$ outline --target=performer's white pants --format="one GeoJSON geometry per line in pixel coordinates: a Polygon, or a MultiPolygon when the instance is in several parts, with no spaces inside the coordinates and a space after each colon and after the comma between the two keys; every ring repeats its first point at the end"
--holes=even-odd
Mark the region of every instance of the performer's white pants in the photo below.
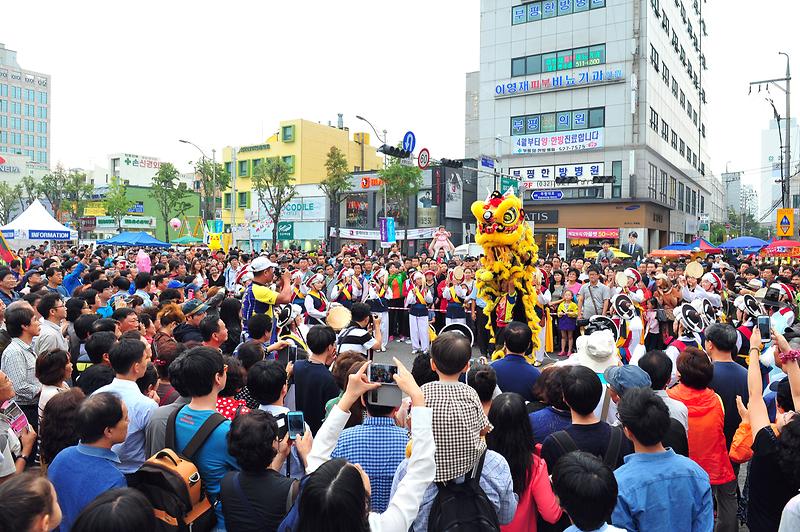
{"type": "Polygon", "coordinates": [[[389,340],[389,315],[388,311],[386,312],[377,313],[380,318],[381,323],[380,327],[382,339],[382,343],[381,348],[386,348],[389,340]]]}
{"type": "Polygon", "coordinates": [[[429,335],[428,319],[427,316],[417,316],[409,315],[409,326],[412,346],[412,350],[428,351],[430,342],[429,335]]]}
{"type": "Polygon", "coordinates": [[[446,325],[449,325],[455,323],[459,324],[466,325],[466,318],[446,318],[446,325]]]}
{"type": "Polygon", "coordinates": [[[545,344],[546,334],[545,325],[541,329],[538,334],[539,342],[539,348],[535,351],[536,360],[540,362],[544,360],[546,353],[545,344]]]}

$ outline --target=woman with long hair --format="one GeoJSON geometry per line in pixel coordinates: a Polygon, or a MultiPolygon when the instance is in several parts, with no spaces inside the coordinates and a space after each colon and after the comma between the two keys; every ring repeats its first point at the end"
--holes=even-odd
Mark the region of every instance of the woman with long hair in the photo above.
{"type": "Polygon", "coordinates": [[[35,365],[35,371],[36,377],[42,385],[41,391],[39,396],[38,411],[39,418],[41,419],[44,408],[48,401],[58,394],[69,389],[66,380],[72,377],[72,363],[68,352],[60,349],[53,350],[44,352],[37,357],[35,365]]]}
{"type": "Polygon", "coordinates": [[[76,386],[58,394],[48,401],[42,412],[39,429],[40,447],[40,458],[43,468],[50,464],[59,452],[65,448],[77,445],[79,438],[77,430],[77,422],[76,418],[77,412],[85,397],[83,391],[76,386]]]}
{"type": "Polygon", "coordinates": [[[219,317],[225,325],[228,331],[228,339],[220,347],[224,354],[232,354],[237,346],[241,343],[242,321],[241,312],[242,304],[239,299],[231,297],[226,297],[220,305],[219,317]]]}
{"type": "Polygon", "coordinates": [[[524,399],[516,393],[503,393],[493,400],[488,416],[490,423],[495,427],[486,437],[487,447],[503,456],[508,463],[511,473],[514,492],[520,498],[514,518],[509,524],[501,526],[501,532],[511,532],[536,531],[537,515],[552,524],[558,521],[563,513],[551,488],[546,462],[535,454],[535,445],[524,399]]]}
{"type": "Polygon", "coordinates": [[[185,317],[180,307],[174,303],[170,303],[163,306],[156,317],[160,327],[153,338],[152,345],[152,360],[158,374],[158,380],[156,392],[160,398],[160,406],[170,404],[176,400],[179,396],[178,392],[171,386],[169,374],[169,366],[178,355],[180,345],[174,337],[174,331],[177,326],[185,322],[185,317]]]}

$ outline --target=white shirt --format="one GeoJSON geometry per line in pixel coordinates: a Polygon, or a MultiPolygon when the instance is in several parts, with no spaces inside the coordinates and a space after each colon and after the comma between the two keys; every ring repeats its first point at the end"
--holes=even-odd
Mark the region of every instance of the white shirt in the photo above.
{"type": "Polygon", "coordinates": [[[373,348],[377,343],[371,333],[360,327],[349,327],[342,330],[339,334],[339,338],[343,338],[347,337],[351,338],[358,338],[360,341],[353,343],[344,343],[338,346],[338,353],[343,353],[349,351],[354,351],[362,354],[367,355],[369,350],[373,348]]]}
{"type": "Polygon", "coordinates": [[[69,351],[69,343],[62,333],[61,326],[43,318],[40,318],[41,330],[34,346],[34,350],[37,357],[43,353],[57,349],[69,351]]]}

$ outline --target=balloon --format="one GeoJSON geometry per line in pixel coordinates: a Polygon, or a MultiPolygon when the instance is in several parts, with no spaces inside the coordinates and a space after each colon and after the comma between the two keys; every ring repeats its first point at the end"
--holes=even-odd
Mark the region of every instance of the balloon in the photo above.
{"type": "Polygon", "coordinates": [[[174,230],[178,230],[181,226],[182,225],[181,221],[177,218],[172,218],[169,222],[170,227],[174,230]]]}

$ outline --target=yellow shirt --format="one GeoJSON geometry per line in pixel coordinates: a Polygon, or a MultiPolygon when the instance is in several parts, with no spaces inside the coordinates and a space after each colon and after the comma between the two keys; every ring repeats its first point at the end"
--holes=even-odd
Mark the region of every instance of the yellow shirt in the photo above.
{"type": "Polygon", "coordinates": [[[558,305],[557,309],[557,313],[559,317],[564,316],[573,317],[577,317],[578,307],[576,303],[573,301],[571,302],[562,302],[558,305]]]}
{"type": "Polygon", "coordinates": [[[273,311],[272,306],[276,303],[278,295],[276,291],[268,287],[254,283],[252,286],[253,297],[257,300],[268,305],[266,315],[271,317],[273,311]]]}

